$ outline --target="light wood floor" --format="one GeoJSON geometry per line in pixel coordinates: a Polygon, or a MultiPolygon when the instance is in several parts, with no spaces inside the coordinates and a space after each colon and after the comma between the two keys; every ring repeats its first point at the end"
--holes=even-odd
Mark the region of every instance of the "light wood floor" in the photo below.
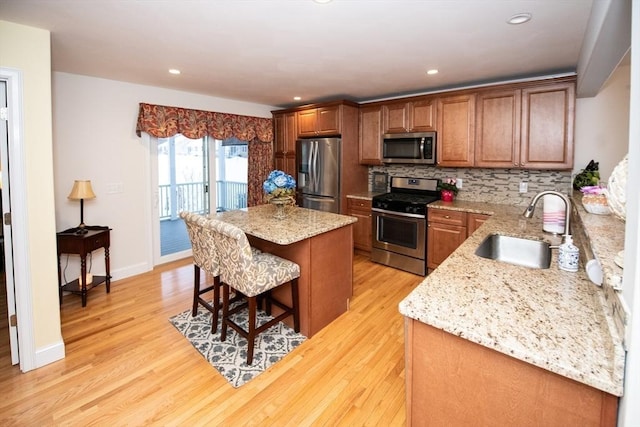
{"type": "Polygon", "coordinates": [[[80,298],[74,295],[66,295],[62,306],[62,331],[66,348],[66,359],[24,374],[11,365],[7,352],[0,353],[0,425],[40,426],[45,425],[189,425],[264,425],[291,426],[320,425],[362,425],[400,426],[405,424],[404,354],[403,318],[398,312],[398,303],[421,281],[421,277],[372,263],[366,258],[356,254],[354,265],[354,292],[350,310],[261,375],[238,389],[229,385],[168,321],[169,317],[190,308],[193,268],[190,259],[160,266],[152,272],[112,283],[111,292],[108,296],[102,286],[89,293],[87,308],[81,308],[80,298]]]}

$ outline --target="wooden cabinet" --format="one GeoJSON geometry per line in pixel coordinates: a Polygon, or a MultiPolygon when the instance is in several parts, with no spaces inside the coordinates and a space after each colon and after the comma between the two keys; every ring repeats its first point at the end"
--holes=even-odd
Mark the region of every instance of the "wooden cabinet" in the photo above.
{"type": "Polygon", "coordinates": [[[296,178],[296,152],[297,126],[297,117],[295,112],[288,112],[290,113],[273,114],[274,126],[274,167],[287,173],[296,178]]]}
{"type": "Polygon", "coordinates": [[[419,100],[385,103],[382,108],[383,114],[383,133],[397,133],[435,131],[435,111],[432,98],[419,100]]]}
{"type": "Polygon", "coordinates": [[[521,105],[521,90],[500,90],[483,92],[478,95],[477,103],[475,161],[475,165],[479,167],[509,168],[518,167],[520,162],[520,137],[521,105]]]}
{"type": "Polygon", "coordinates": [[[361,164],[378,165],[382,165],[382,106],[361,106],[359,109],[359,160],[361,164]]]}
{"type": "Polygon", "coordinates": [[[489,215],[480,214],[476,213],[468,212],[467,215],[467,237],[471,236],[489,217],[489,215]]]}
{"type": "Polygon", "coordinates": [[[529,169],[569,169],[573,168],[575,99],[575,83],[560,83],[558,84],[526,88],[522,90],[522,114],[520,166],[529,169]]]}
{"type": "Polygon", "coordinates": [[[407,417],[405,425],[418,426],[428,425],[457,426],[616,426],[618,398],[612,395],[496,351],[410,318],[405,318],[406,402],[407,417]]]}
{"type": "Polygon", "coordinates": [[[467,237],[477,230],[490,216],[476,213],[433,208],[428,208],[427,247],[427,267],[431,270],[435,269],[465,241],[467,237]]]}
{"type": "Polygon", "coordinates": [[[435,269],[465,241],[467,237],[467,215],[465,212],[428,208],[427,245],[427,265],[428,269],[435,269]]]}
{"type": "Polygon", "coordinates": [[[475,107],[476,97],[474,93],[443,97],[437,99],[437,165],[443,167],[474,167],[475,133],[475,107]]]}
{"type": "Polygon", "coordinates": [[[341,117],[339,104],[334,106],[320,107],[299,111],[297,114],[298,136],[305,137],[339,135],[341,134],[341,117]]]}
{"type": "Polygon", "coordinates": [[[573,165],[573,139],[575,96],[575,85],[571,82],[533,86],[520,89],[507,89],[479,92],[477,103],[475,157],[475,166],[486,167],[539,169],[571,169],[573,165]]]}
{"type": "Polygon", "coordinates": [[[372,204],[371,200],[348,198],[348,214],[355,217],[359,220],[353,224],[353,236],[354,248],[367,252],[371,252],[372,242],[372,216],[371,212],[372,204]]]}

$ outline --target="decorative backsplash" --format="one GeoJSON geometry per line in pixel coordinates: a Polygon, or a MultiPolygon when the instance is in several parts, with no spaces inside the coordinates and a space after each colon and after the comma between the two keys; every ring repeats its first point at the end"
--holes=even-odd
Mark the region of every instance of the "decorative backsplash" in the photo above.
{"type": "Polygon", "coordinates": [[[527,205],[533,196],[543,190],[554,190],[569,194],[572,190],[572,180],[571,171],[507,169],[453,168],[443,168],[420,165],[388,165],[386,166],[370,166],[369,171],[369,189],[372,190],[372,178],[374,172],[387,173],[391,177],[437,178],[441,179],[450,178],[463,179],[463,184],[457,195],[458,199],[463,200],[506,204],[520,206],[527,205]],[[519,193],[520,182],[526,182],[528,188],[526,193],[519,193]]]}

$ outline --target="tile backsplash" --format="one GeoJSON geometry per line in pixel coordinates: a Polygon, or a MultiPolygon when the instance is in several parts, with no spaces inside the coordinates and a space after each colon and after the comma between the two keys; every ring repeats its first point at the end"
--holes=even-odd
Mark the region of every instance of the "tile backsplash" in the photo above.
{"type": "Polygon", "coordinates": [[[388,174],[390,178],[395,176],[400,177],[433,178],[445,179],[450,178],[462,179],[462,187],[458,193],[457,198],[463,200],[506,204],[519,206],[527,205],[531,198],[540,191],[549,190],[554,190],[569,194],[571,190],[572,180],[571,171],[539,170],[505,169],[459,168],[443,168],[420,165],[388,165],[384,166],[370,166],[369,171],[369,189],[372,189],[372,177],[374,172],[383,172],[388,174]],[[526,182],[528,187],[527,193],[519,193],[520,182],[526,182]]]}

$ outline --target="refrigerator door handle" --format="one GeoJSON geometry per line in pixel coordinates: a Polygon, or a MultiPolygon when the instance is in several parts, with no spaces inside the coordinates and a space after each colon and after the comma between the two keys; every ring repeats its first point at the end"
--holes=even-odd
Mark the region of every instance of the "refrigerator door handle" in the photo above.
{"type": "Polygon", "coordinates": [[[309,141],[309,159],[308,163],[309,177],[309,182],[310,192],[314,192],[314,146],[313,141],[309,141]]]}
{"type": "Polygon", "coordinates": [[[312,190],[315,194],[318,190],[318,141],[311,141],[312,148],[311,149],[312,156],[311,161],[312,169],[311,167],[312,185],[312,190]]]}

